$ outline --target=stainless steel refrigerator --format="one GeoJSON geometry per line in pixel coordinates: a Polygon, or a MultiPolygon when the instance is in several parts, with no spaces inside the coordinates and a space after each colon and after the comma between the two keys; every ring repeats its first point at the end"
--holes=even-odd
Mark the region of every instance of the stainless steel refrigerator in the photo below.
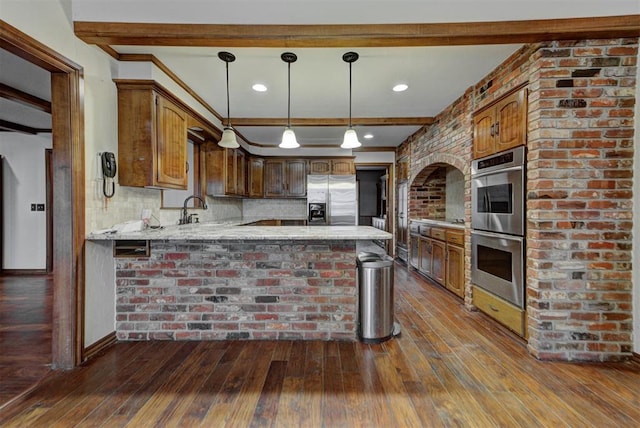
{"type": "Polygon", "coordinates": [[[355,175],[307,175],[308,225],[357,225],[358,212],[358,199],[356,181],[355,175]]]}

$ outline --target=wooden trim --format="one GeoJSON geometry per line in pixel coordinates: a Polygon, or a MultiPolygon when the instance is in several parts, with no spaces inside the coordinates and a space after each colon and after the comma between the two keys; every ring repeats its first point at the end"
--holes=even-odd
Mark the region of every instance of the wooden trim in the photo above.
{"type": "MultiPolygon", "coordinates": [[[[430,125],[436,120],[432,117],[376,117],[374,118],[352,118],[352,125],[371,126],[419,126],[430,125]]],[[[349,120],[346,118],[291,118],[291,125],[300,127],[313,126],[321,127],[325,126],[332,127],[344,127],[348,126],[349,120]]],[[[235,126],[252,126],[256,127],[269,126],[287,126],[287,118],[231,118],[231,123],[235,126]]]]}
{"type": "Polygon", "coordinates": [[[0,20],[0,47],[51,72],[52,103],[53,181],[52,185],[56,190],[56,197],[53,206],[53,243],[54,247],[52,349],[52,368],[71,368],[79,364],[82,350],[81,332],[83,323],[82,296],[84,288],[83,255],[83,245],[85,234],[85,209],[84,204],[85,190],[83,84],[83,68],[26,34],[0,20]]]}
{"type": "Polygon", "coordinates": [[[361,146],[361,147],[354,149],[352,149],[352,152],[356,153],[361,152],[395,152],[397,148],[393,147],[386,146],[374,147],[370,146],[364,147],[366,146],[361,146]]]}
{"type": "Polygon", "coordinates": [[[2,269],[2,275],[20,276],[43,275],[49,274],[45,269],[2,269]]]}
{"type": "Polygon", "coordinates": [[[52,167],[53,161],[53,149],[45,149],[45,176],[46,178],[45,189],[46,239],[46,270],[47,274],[51,274],[53,271],[53,209],[52,211],[53,203],[53,191],[52,187],[53,179],[53,171],[52,167]]]}
{"type": "Polygon", "coordinates": [[[118,60],[122,61],[143,62],[151,62],[196,100],[208,111],[216,117],[221,122],[225,119],[209,104],[180,78],[167,66],[155,56],[151,54],[119,54],[118,60]]]}
{"type": "Polygon", "coordinates": [[[83,349],[82,358],[83,362],[91,359],[104,350],[117,343],[117,337],[115,331],[108,334],[94,343],[83,349]]]}
{"type": "Polygon", "coordinates": [[[636,37],[640,36],[640,15],[506,21],[478,22],[395,24],[315,25],[245,25],[96,22],[74,21],[74,31],[77,37],[90,44],[109,45],[199,46],[218,47],[262,47],[285,48],[326,47],[389,47],[412,46],[443,46],[530,43],[554,40],[636,37]]]}
{"type": "Polygon", "coordinates": [[[120,60],[120,54],[114,49],[111,46],[107,45],[98,45],[98,47],[104,51],[106,53],[113,58],[117,60],[120,60]]]}
{"type": "Polygon", "coordinates": [[[48,113],[51,113],[51,102],[19,90],[0,82],[0,98],[4,98],[21,104],[34,109],[48,113]]]}
{"type": "Polygon", "coordinates": [[[36,135],[40,133],[50,133],[52,129],[36,128],[0,119],[0,132],[2,131],[15,132],[32,135],[36,135]]]}

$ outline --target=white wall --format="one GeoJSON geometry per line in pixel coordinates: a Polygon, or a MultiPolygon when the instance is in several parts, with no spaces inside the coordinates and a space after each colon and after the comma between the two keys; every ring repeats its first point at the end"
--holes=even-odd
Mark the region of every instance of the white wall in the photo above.
{"type": "Polygon", "coordinates": [[[0,132],[0,154],[5,158],[3,164],[4,234],[3,258],[2,269],[46,269],[46,211],[31,211],[31,203],[44,204],[46,200],[45,153],[45,148],[51,148],[51,141],[50,134],[45,134],[38,136],[7,132],[0,132]]]}

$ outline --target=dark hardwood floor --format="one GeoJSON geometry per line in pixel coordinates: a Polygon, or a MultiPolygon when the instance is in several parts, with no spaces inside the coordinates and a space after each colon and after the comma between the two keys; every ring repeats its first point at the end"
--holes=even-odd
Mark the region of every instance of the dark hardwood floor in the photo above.
{"type": "Polygon", "coordinates": [[[380,345],[344,342],[260,342],[240,341],[208,342],[145,342],[117,344],[81,368],[52,375],[20,401],[0,414],[1,427],[145,426],[164,427],[422,427],[454,426],[473,427],[640,427],[640,365],[636,362],[609,364],[550,363],[537,361],[526,352],[525,343],[481,314],[465,311],[459,298],[396,265],[396,315],[402,326],[402,336],[380,345]]]}
{"type": "Polygon", "coordinates": [[[34,385],[50,372],[51,352],[52,290],[52,276],[48,275],[31,276],[14,275],[10,276],[0,276],[0,408],[17,395],[25,391],[34,385]]]}

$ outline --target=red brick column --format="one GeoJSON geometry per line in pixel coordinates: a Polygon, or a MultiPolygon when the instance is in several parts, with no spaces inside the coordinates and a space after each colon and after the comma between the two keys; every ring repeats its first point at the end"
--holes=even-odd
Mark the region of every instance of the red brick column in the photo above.
{"type": "Polygon", "coordinates": [[[551,43],[534,53],[529,82],[529,100],[527,236],[527,288],[529,327],[529,351],[540,359],[611,361],[628,357],[632,350],[632,312],[631,251],[634,114],[638,39],[616,39],[551,43]]]}

